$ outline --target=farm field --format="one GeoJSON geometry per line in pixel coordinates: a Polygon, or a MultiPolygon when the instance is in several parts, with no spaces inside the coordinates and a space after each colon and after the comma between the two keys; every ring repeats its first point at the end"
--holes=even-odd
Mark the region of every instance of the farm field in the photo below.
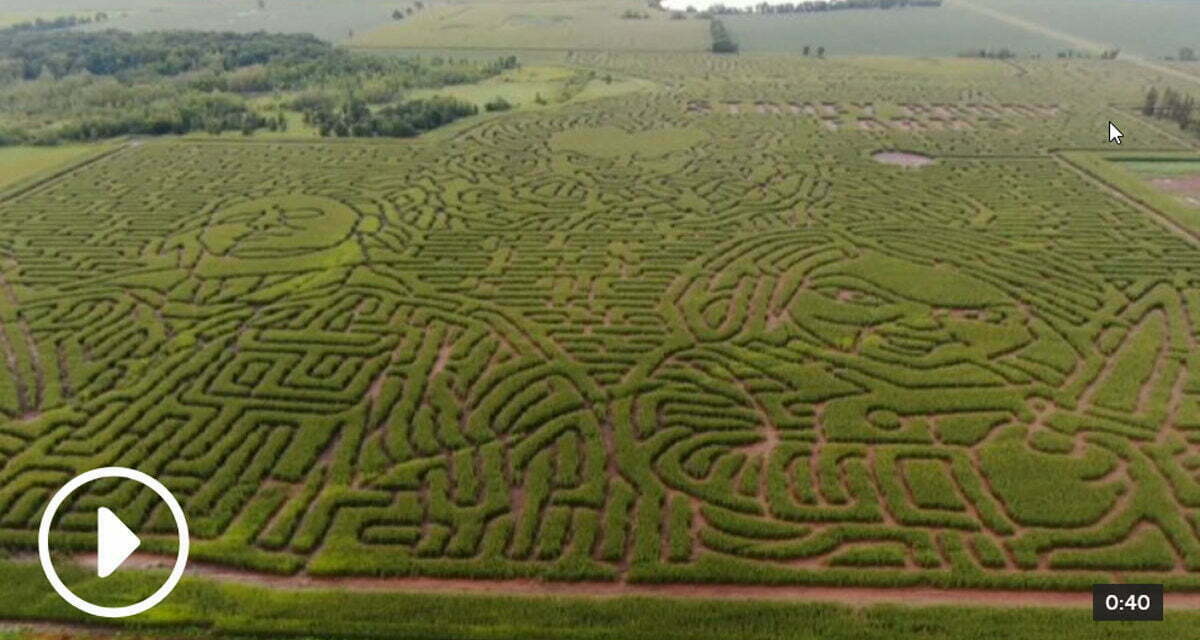
{"type": "Polygon", "coordinates": [[[1051,2],[1035,0],[955,0],[959,2],[983,6],[1097,42],[1103,46],[1118,46],[1126,51],[1152,58],[1175,56],[1181,47],[1200,48],[1195,25],[1200,24],[1200,4],[1186,0],[1055,0],[1051,2]],[[1103,19],[1080,19],[1087,15],[1103,16],[1103,19]]]}
{"type": "Polygon", "coordinates": [[[1175,159],[1163,161],[1133,161],[1121,163],[1122,167],[1133,171],[1158,190],[1173,196],[1186,206],[1200,209],[1200,156],[1190,159],[1175,159]]]}
{"type": "MultiPolygon", "coordinates": [[[[929,637],[1063,638],[1062,622],[1087,619],[1074,599],[1099,581],[1167,583],[1170,593],[1200,592],[1200,222],[1151,181],[1193,175],[1197,142],[1138,115],[1145,88],[1180,80],[1121,61],[930,59],[846,56],[821,61],[792,54],[592,51],[575,39],[570,51],[487,81],[424,93],[480,101],[509,96],[519,109],[471,118],[416,140],[321,140],[297,126],[273,136],[165,137],[120,144],[107,156],[51,176],[47,167],[78,157],[70,146],[0,160],[46,179],[0,192],[0,580],[0,619],[81,620],[51,593],[31,555],[45,500],[71,476],[100,466],[131,466],[157,477],[184,503],[197,573],[140,623],[233,633],[495,636],[496,625],[531,636],[658,638],[680,629],[742,637],[891,637],[916,627],[929,637]],[[745,602],[674,601],[667,610],[648,596],[745,589],[882,589],[958,592],[992,589],[1071,608],[1003,613],[969,606],[899,612],[895,606],[745,602]],[[570,100],[531,108],[530,97],[564,87],[587,77],[570,100]],[[411,595],[430,583],[483,590],[473,596],[411,595]],[[1098,143],[1109,119],[1128,134],[1121,148],[1098,143]]],[[[118,602],[157,587],[156,564],[175,550],[172,520],[149,492],[127,483],[98,483],[65,505],[52,537],[68,583],[91,598],[118,602]],[[87,571],[101,502],[143,537],[140,568],[102,581],[87,571]]],[[[430,7],[397,30],[455,13],[483,38],[510,15],[536,15],[522,3],[484,14],[476,5],[430,7]]],[[[565,21],[607,39],[591,3],[565,21]]],[[[1179,613],[1169,630],[1196,624],[1196,615],[1179,613]]],[[[1077,637],[1105,637],[1078,624],[1077,637]]]]}
{"type": "Polygon", "coordinates": [[[0,11],[0,28],[8,27],[14,24],[31,21],[35,20],[39,18],[46,19],[53,19],[63,14],[41,11],[0,11]]]}
{"type": "Polygon", "coordinates": [[[830,55],[868,55],[949,57],[970,50],[1008,48],[1023,55],[1036,54],[1052,56],[1067,45],[1045,35],[1033,33],[948,2],[945,6],[934,8],[914,8],[890,10],[851,10],[783,15],[737,15],[722,18],[743,51],[799,53],[804,46],[824,46],[830,55]]]}
{"type": "Polygon", "coordinates": [[[634,0],[604,0],[596,3],[573,0],[554,0],[547,2],[520,1],[499,3],[473,2],[461,4],[436,4],[399,22],[361,33],[349,42],[350,46],[366,48],[553,50],[702,51],[710,45],[708,23],[700,20],[670,20],[665,12],[647,10],[645,3],[634,0]],[[624,11],[644,12],[648,19],[622,19],[624,11]]]}
{"type": "MultiPolygon", "coordinates": [[[[184,28],[202,30],[248,33],[259,31],[290,33],[311,33],[323,39],[338,42],[348,40],[352,33],[371,29],[390,22],[393,10],[411,5],[411,1],[396,2],[387,0],[355,0],[351,2],[330,2],[326,0],[266,0],[261,7],[253,0],[123,0],[119,2],[92,0],[50,0],[44,4],[37,0],[46,11],[61,7],[65,13],[71,13],[77,7],[109,12],[121,22],[86,26],[82,30],[100,30],[117,27],[123,30],[137,32],[184,28]]],[[[12,0],[23,3],[29,0],[12,0]]]]}

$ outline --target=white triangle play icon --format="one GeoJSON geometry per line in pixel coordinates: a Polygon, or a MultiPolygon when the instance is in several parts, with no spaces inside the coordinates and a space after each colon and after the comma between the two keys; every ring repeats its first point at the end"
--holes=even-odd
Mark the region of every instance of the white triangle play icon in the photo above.
{"type": "Polygon", "coordinates": [[[119,568],[140,545],[140,539],[109,509],[101,507],[97,513],[98,550],[97,559],[97,573],[100,578],[108,577],[119,568]]]}

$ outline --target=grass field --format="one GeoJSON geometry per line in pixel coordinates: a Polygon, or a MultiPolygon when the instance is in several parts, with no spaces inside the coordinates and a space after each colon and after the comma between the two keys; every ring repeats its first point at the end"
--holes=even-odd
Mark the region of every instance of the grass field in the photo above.
{"type": "Polygon", "coordinates": [[[1109,46],[1118,46],[1126,51],[1154,58],[1176,56],[1180,47],[1198,48],[1199,43],[1194,25],[1200,24],[1200,4],[1187,0],[1150,0],[1139,2],[1117,0],[968,0],[974,4],[985,6],[1109,46]],[[1093,19],[1080,19],[1086,15],[1093,19]]]}
{"type": "Polygon", "coordinates": [[[0,11],[0,28],[10,26],[14,24],[32,21],[38,18],[51,19],[64,14],[56,14],[52,12],[28,11],[15,12],[9,11],[0,11]]]}
{"type": "Polygon", "coordinates": [[[786,15],[751,15],[726,17],[725,22],[743,51],[782,52],[799,53],[804,46],[824,46],[830,55],[951,56],[970,50],[1008,48],[1023,55],[1036,54],[1051,56],[1067,46],[1051,38],[1028,32],[947,2],[946,6],[935,8],[915,8],[888,11],[874,10],[852,10],[786,15]]]}
{"type": "Polygon", "coordinates": [[[16,184],[30,177],[38,175],[70,162],[102,151],[109,147],[105,145],[83,144],[46,147],[0,147],[0,189],[16,184]]]}
{"type": "MultiPolygon", "coordinates": [[[[558,61],[444,91],[475,102],[511,94],[518,110],[471,119],[417,140],[323,140],[293,136],[145,140],[0,200],[0,554],[28,557],[48,494],[79,472],[106,465],[133,466],[159,478],[185,505],[196,561],[243,572],[244,585],[191,580],[138,624],[268,636],[276,633],[429,638],[850,637],[1109,638],[1125,627],[1087,625],[1087,612],[858,608],[819,605],[548,599],[351,592],[294,594],[264,587],[274,578],[512,580],[613,589],[742,585],[1086,591],[1095,582],[1163,582],[1170,591],[1200,591],[1200,344],[1200,223],[1120,161],[1195,160],[1196,141],[1139,119],[1145,85],[1169,86],[1175,79],[1120,61],[1042,59],[1011,61],[588,51],[581,45],[558,61]],[[1129,134],[1120,147],[1100,143],[1111,119],[1129,134]],[[930,161],[919,168],[880,161],[918,156],[930,161]],[[529,106],[543,89],[571,95],[529,106]]],[[[133,570],[103,581],[71,567],[69,553],[92,548],[97,504],[112,507],[155,554],[174,550],[167,513],[145,491],[102,483],[68,502],[52,536],[72,586],[109,599],[143,591],[156,578],[133,570]]],[[[34,563],[0,564],[0,618],[80,620],[48,592],[34,563]]],[[[1195,614],[1171,613],[1162,637],[1193,627],[1195,614]]],[[[37,157],[15,149],[7,162],[24,170],[37,157]]]]}
{"type": "MultiPolygon", "coordinates": [[[[350,39],[352,33],[369,30],[392,21],[391,14],[396,9],[411,5],[411,1],[395,2],[391,0],[355,0],[351,2],[332,3],[325,0],[266,0],[261,9],[255,1],[219,0],[204,2],[181,0],[122,0],[116,3],[109,0],[49,0],[42,5],[47,12],[58,6],[63,7],[63,13],[73,13],[67,8],[76,7],[87,8],[93,11],[104,11],[121,22],[87,26],[83,30],[98,30],[113,28],[136,32],[183,28],[199,30],[228,31],[247,33],[259,31],[284,32],[309,32],[329,41],[340,42],[350,39]]],[[[11,0],[16,3],[42,2],[40,0],[11,0]]]]}
{"type": "Polygon", "coordinates": [[[400,22],[360,34],[350,42],[351,46],[368,48],[503,49],[589,50],[594,49],[648,51],[701,51],[709,46],[708,23],[700,20],[671,21],[664,12],[647,10],[645,3],[632,0],[604,0],[600,2],[586,2],[574,0],[557,0],[549,2],[527,2],[444,4],[435,5],[400,22]],[[646,12],[649,19],[621,19],[624,11],[646,12]]]}

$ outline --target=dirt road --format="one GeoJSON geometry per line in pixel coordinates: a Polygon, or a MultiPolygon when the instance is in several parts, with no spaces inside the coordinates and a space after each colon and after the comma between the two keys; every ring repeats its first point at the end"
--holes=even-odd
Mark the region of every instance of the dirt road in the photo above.
{"type": "MultiPolygon", "coordinates": [[[[860,607],[882,604],[896,604],[918,606],[939,606],[1091,608],[1091,592],[1063,592],[1031,590],[970,589],[944,589],[920,587],[879,588],[861,587],[771,586],[705,584],[638,584],[611,582],[549,582],[531,579],[483,580],[427,578],[393,578],[282,576],[235,569],[206,563],[193,562],[188,565],[187,575],[216,581],[255,585],[274,589],[493,595],[541,597],[654,597],[725,600],[750,600],[829,603],[860,607]]],[[[130,568],[169,569],[174,557],[137,553],[125,562],[130,568]]],[[[1167,593],[1164,606],[1173,609],[1200,609],[1200,593],[1167,593]]],[[[82,566],[94,566],[94,554],[75,558],[82,566]]]]}

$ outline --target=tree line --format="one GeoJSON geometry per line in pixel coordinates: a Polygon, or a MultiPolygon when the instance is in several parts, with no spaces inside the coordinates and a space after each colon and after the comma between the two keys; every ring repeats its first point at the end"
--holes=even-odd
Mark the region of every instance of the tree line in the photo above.
{"type": "MultiPolygon", "coordinates": [[[[1200,60],[1194,48],[1184,46],[1186,47],[1180,47],[1176,60],[1184,62],[1194,62],[1200,60]]],[[[1169,60],[1172,58],[1168,56],[1167,59],[1169,60]]]]}
{"type": "MultiPolygon", "coordinates": [[[[1015,51],[1007,47],[990,48],[970,49],[962,51],[958,54],[959,57],[1007,60],[1017,58],[1019,54],[1015,51]]],[[[1057,58],[1062,59],[1091,59],[1093,55],[1091,52],[1069,49],[1057,51],[1057,58]]],[[[1116,48],[1100,51],[1098,57],[1102,60],[1114,60],[1118,58],[1121,50],[1116,48]]],[[[1031,53],[1028,57],[1032,59],[1039,59],[1043,56],[1039,53],[1031,53]]]]}
{"type": "MultiPolygon", "coordinates": [[[[811,1],[774,3],[764,2],[742,8],[727,6],[723,4],[714,4],[707,11],[715,15],[754,14],[768,15],[773,14],[808,13],[852,9],[887,9],[913,7],[940,7],[944,0],[846,0],[841,2],[811,1]]],[[[689,12],[694,11],[694,7],[688,7],[689,12]]]]}
{"type": "Polygon", "coordinates": [[[1183,130],[1200,135],[1200,118],[1196,114],[1196,100],[1193,96],[1184,94],[1169,87],[1160,92],[1157,88],[1151,87],[1146,93],[1141,111],[1144,116],[1175,122],[1183,130]]]}
{"type": "Polygon", "coordinates": [[[33,20],[14,23],[0,30],[0,35],[7,35],[25,32],[47,31],[65,29],[88,24],[107,22],[109,18],[106,12],[101,11],[91,15],[73,15],[61,16],[48,20],[40,17],[33,20]]]}
{"type": "Polygon", "coordinates": [[[1013,50],[1006,47],[993,48],[983,49],[985,48],[965,50],[959,53],[959,57],[968,58],[997,59],[1002,60],[1012,59],[1018,56],[1013,50]]]}

